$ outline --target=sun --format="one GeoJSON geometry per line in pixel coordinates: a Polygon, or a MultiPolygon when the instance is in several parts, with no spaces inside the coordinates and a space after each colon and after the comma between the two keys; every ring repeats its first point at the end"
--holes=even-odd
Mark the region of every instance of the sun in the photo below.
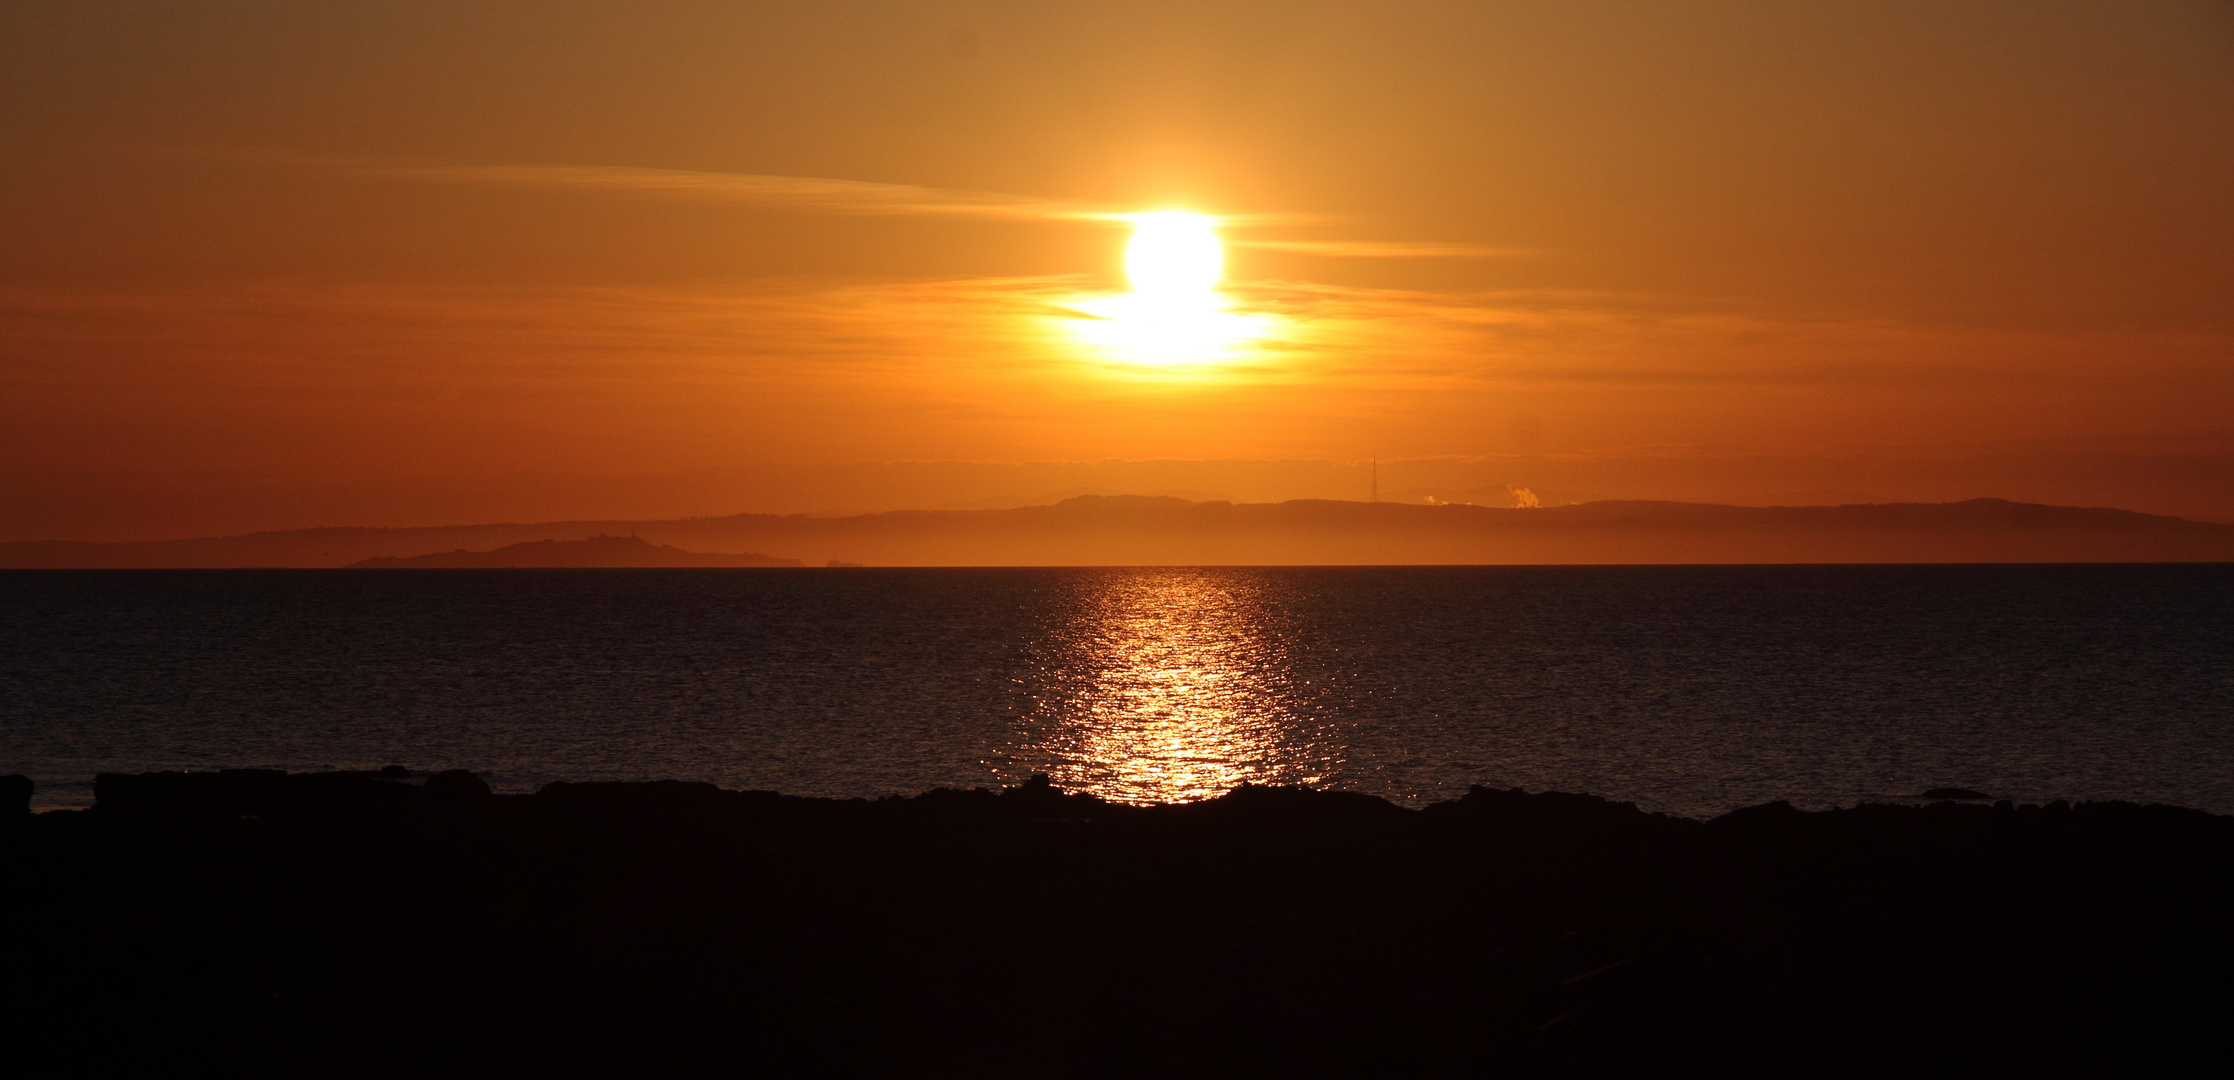
{"type": "Polygon", "coordinates": [[[1211,217],[1180,211],[1164,211],[1133,215],[1135,230],[1126,252],[1126,268],[1133,287],[1140,295],[1166,298],[1205,297],[1213,294],[1223,269],[1223,253],[1211,217]]]}
{"type": "Polygon", "coordinates": [[[1214,217],[1184,211],[1170,210],[1123,215],[1134,229],[1124,255],[1132,293],[1077,297],[1062,306],[1085,318],[1070,321],[1069,331],[1099,358],[1137,369],[1215,368],[1237,360],[1244,346],[1267,336],[1275,321],[1270,315],[1241,311],[1218,289],[1225,264],[1214,217]]]}

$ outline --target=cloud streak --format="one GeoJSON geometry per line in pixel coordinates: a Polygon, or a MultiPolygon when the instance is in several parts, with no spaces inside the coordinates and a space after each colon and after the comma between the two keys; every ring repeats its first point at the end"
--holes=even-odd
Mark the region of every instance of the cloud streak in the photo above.
{"type": "Polygon", "coordinates": [[[851,180],[615,166],[543,165],[374,165],[362,170],[385,176],[434,182],[578,190],[770,204],[837,213],[940,215],[1028,221],[1110,222],[1122,219],[1126,211],[1111,206],[1001,194],[851,180]]]}
{"type": "MultiPolygon", "coordinates": [[[[1124,224],[1141,208],[1090,202],[856,180],[619,166],[575,165],[454,165],[350,163],[350,171],[398,179],[438,183],[522,187],[761,204],[823,213],[948,216],[1027,222],[1124,224]]],[[[1237,247],[1329,258],[1398,259],[1516,258],[1535,254],[1527,250],[1468,243],[1353,240],[1290,240],[1247,238],[1227,241],[1237,247]]],[[[1329,224],[1333,219],[1323,215],[1253,213],[1214,215],[1222,228],[1243,230],[1329,224]]]]}
{"type": "Polygon", "coordinates": [[[1444,242],[1294,240],[1269,240],[1245,239],[1227,242],[1232,246],[1253,249],[1331,258],[1400,259],[1439,259],[1520,258],[1536,254],[1528,250],[1467,243],[1444,242]]]}

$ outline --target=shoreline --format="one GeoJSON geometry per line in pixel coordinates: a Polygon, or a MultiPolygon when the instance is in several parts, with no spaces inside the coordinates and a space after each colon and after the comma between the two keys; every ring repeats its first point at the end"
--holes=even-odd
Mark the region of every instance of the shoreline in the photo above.
{"type": "MultiPolygon", "coordinates": [[[[415,770],[393,765],[378,769],[327,767],[295,772],[271,766],[207,769],[161,769],[142,772],[96,772],[89,781],[57,783],[23,775],[0,775],[0,785],[20,779],[34,785],[20,805],[12,789],[0,790],[0,814],[29,813],[33,816],[94,810],[98,805],[98,789],[104,779],[128,784],[172,777],[195,777],[186,787],[204,783],[227,787],[243,778],[289,777],[292,783],[313,777],[334,778],[334,782],[353,783],[369,780],[409,787],[422,787],[438,774],[471,773],[501,799],[532,798],[546,788],[592,784],[637,786],[678,784],[695,789],[708,788],[731,794],[842,803],[902,801],[950,792],[1003,791],[1003,785],[939,786],[915,794],[797,795],[757,788],[724,788],[717,782],[670,778],[615,780],[565,780],[499,788],[489,783],[489,773],[466,770],[415,770]],[[84,802],[41,802],[39,795],[58,787],[84,792],[84,802]]],[[[1541,794],[1593,799],[1654,816],[1701,823],[1768,805],[1790,804],[1803,813],[1857,811],[1875,807],[1921,808],[1941,802],[2027,811],[2055,805],[2111,804],[2156,807],[2234,818],[2234,812],[2168,802],[2126,798],[2089,798],[2015,799],[1959,788],[1937,788],[1911,795],[1880,794],[1859,796],[1855,801],[1804,805],[1788,799],[1732,807],[1719,813],[1699,814],[1639,808],[1636,802],[1614,794],[1544,790],[1541,794]]],[[[1364,797],[1415,813],[1465,798],[1464,793],[1448,798],[1399,799],[1337,787],[1304,786],[1299,789],[1321,794],[1364,797]]],[[[1125,811],[1193,805],[1225,796],[1168,803],[1131,803],[1063,789],[1125,811]]],[[[1236,788],[1286,788],[1245,781],[1236,788]]],[[[1492,784],[1474,784],[1468,789],[1509,790],[1492,784]]]]}
{"type": "MultiPolygon", "coordinates": [[[[1718,812],[1691,812],[1680,809],[1650,809],[1619,793],[1544,789],[1541,793],[1588,798],[1635,808],[1648,815],[1701,823],[1773,803],[1789,803],[1801,812],[1813,814],[1879,807],[1919,808],[1942,802],[2024,810],[2054,805],[2116,804],[2166,808],[2234,818],[2234,810],[2138,797],[2090,797],[2077,796],[2004,798],[1970,790],[1964,798],[1935,793],[1967,789],[1937,788],[1913,794],[1857,793],[1849,800],[1820,796],[1807,801],[1795,797],[1733,806],[1718,812]]],[[[18,806],[6,792],[0,792],[0,815],[25,810],[32,815],[89,811],[97,806],[97,788],[101,777],[142,777],[248,775],[366,779],[417,787],[443,772],[465,772],[470,770],[417,770],[391,765],[384,769],[329,766],[294,771],[278,766],[258,766],[212,769],[157,769],[144,772],[97,772],[83,782],[24,776],[35,785],[27,806],[18,806]],[[77,802],[44,801],[67,790],[77,802]]],[[[796,795],[761,788],[723,787],[720,782],[669,777],[651,778],[506,782],[487,772],[473,771],[498,798],[528,798],[553,785],[609,784],[632,785],[678,784],[711,788],[733,794],[768,795],[819,802],[888,802],[948,791],[1004,790],[997,776],[992,784],[936,786],[911,794],[884,792],[796,795]]],[[[1465,798],[1465,792],[1439,792],[1408,798],[1332,786],[1299,785],[1316,793],[1364,796],[1413,813],[1465,798]]],[[[1067,793],[1089,795],[1120,809],[1144,809],[1189,805],[1221,797],[1162,803],[1138,803],[1100,797],[1065,787],[1067,793]]],[[[1513,790],[1491,783],[1470,784],[1468,789],[1513,790]]],[[[1287,787],[1243,781],[1238,787],[1287,787]]],[[[0,784],[14,778],[0,774],[0,784]]]]}
{"type": "Polygon", "coordinates": [[[370,773],[241,773],[103,775],[99,809],[18,817],[0,835],[18,886],[1,901],[11,925],[41,928],[8,945],[10,1014],[25,1026],[16,1057],[32,1075],[134,1068],[187,1057],[233,1075],[292,1072],[306,1060],[345,1076],[411,1061],[436,1071],[640,1072],[652,1067],[831,1075],[1358,1075],[1495,1071],[1519,1075],[1864,1075],[1903,1070],[2168,1075],[2229,1049],[2221,1018],[2234,993],[2234,817],[2131,803],[2052,804],[2032,809],[1954,802],[1807,812],[1776,802],[1697,822],[1581,795],[1475,789],[1464,798],[1412,811],[1366,795],[1251,786],[1198,803],[1135,807],[1064,792],[1044,783],[873,800],[810,799],[676,782],[551,784],[532,795],[496,795],[470,773],[441,773],[416,786],[370,773]]]}

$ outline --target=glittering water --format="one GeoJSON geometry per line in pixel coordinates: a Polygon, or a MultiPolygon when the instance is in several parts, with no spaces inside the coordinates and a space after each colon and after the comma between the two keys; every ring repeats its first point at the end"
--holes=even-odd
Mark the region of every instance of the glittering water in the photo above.
{"type": "Polygon", "coordinates": [[[1185,571],[1096,575],[1067,582],[1069,618],[1026,645],[1033,702],[1016,729],[1016,748],[1045,767],[1057,784],[1131,802],[1184,801],[1220,794],[1243,782],[1321,785],[1341,767],[1344,740],[1338,730],[1313,719],[1307,678],[1298,686],[1297,632],[1280,591],[1262,574],[1185,571]]]}
{"type": "Polygon", "coordinates": [[[2018,799],[2130,798],[2234,811],[2234,567],[1488,568],[282,572],[0,572],[0,771],[33,774],[44,806],[87,803],[94,771],[233,767],[472,767],[511,791],[558,779],[672,777],[814,795],[877,795],[1014,782],[1035,771],[1118,800],[1200,799],[1244,781],[1344,787],[1415,803],[1456,796],[1472,783],[1597,792],[1671,811],[1703,815],[1779,797],[1819,807],[1961,784],[2018,799]]]}

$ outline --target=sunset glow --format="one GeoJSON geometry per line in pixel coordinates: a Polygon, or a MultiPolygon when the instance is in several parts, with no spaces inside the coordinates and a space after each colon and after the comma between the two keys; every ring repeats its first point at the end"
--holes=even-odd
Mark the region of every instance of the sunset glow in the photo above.
{"type": "Polygon", "coordinates": [[[1376,456],[1385,500],[1636,499],[1762,505],[2004,498],[2234,521],[2234,97],[2225,14],[2205,4],[2114,15],[2086,4],[1850,6],[1831,16],[1750,0],[1706,16],[1683,5],[1447,4],[1384,19],[1364,5],[1176,5],[1136,19],[1073,6],[566,6],[517,43],[509,8],[470,18],[349,0],[330,19],[272,20],[241,0],[148,9],[92,2],[13,7],[0,21],[16,113],[0,116],[0,255],[0,540],[152,540],[292,528],[921,509],[1085,489],[1267,500],[1364,498],[1376,456]]]}
{"type": "Polygon", "coordinates": [[[1196,368],[1230,363],[1240,358],[1240,347],[1271,334],[1276,322],[1268,315],[1242,311],[1217,289],[1225,260],[1213,219],[1190,212],[1164,211],[1129,216],[1135,228],[1125,250],[1126,273],[1135,290],[1127,294],[1079,298],[1066,306],[1080,317],[1070,329],[1093,360],[1140,368],[1196,368]]]}

